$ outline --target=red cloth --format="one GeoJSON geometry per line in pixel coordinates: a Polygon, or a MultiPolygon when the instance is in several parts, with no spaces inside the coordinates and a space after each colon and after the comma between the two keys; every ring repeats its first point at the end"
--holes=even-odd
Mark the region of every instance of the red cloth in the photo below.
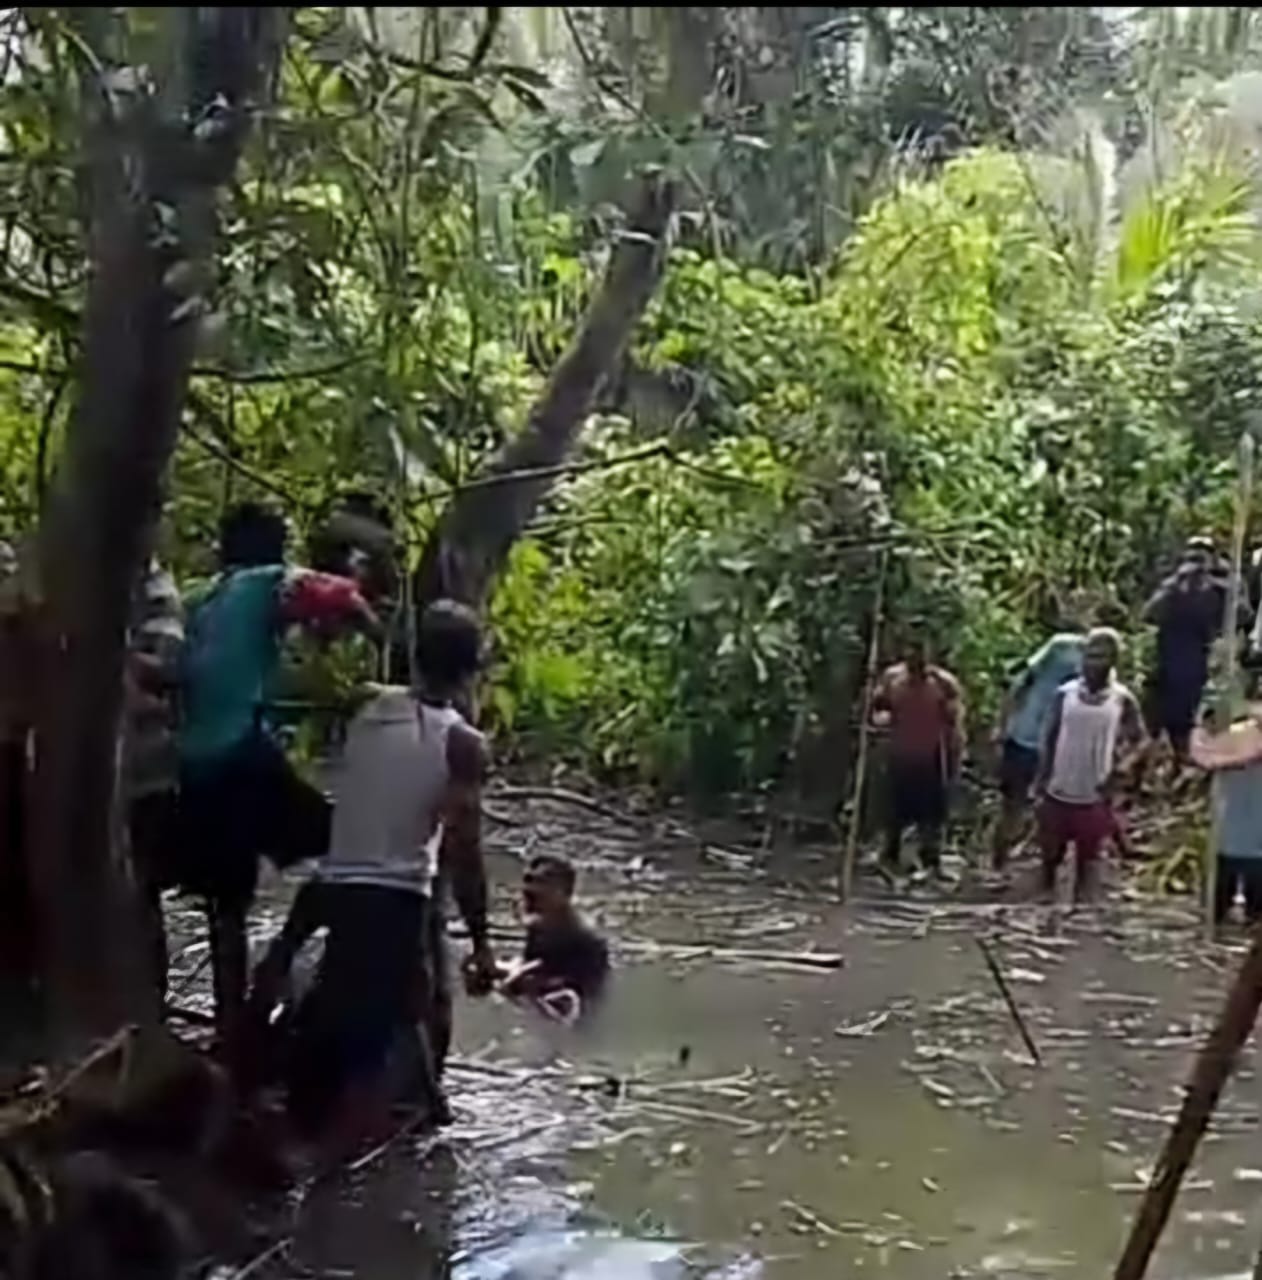
{"type": "Polygon", "coordinates": [[[1080,860],[1090,860],[1098,854],[1100,846],[1117,831],[1117,819],[1108,801],[1102,800],[1089,804],[1070,804],[1048,796],[1040,804],[1038,818],[1040,842],[1046,857],[1060,857],[1070,843],[1074,846],[1080,860]]]}
{"type": "Polygon", "coordinates": [[[281,614],[283,622],[312,624],[337,621],[366,613],[367,606],[354,580],[336,575],[301,569],[286,582],[281,603],[281,614]]]}

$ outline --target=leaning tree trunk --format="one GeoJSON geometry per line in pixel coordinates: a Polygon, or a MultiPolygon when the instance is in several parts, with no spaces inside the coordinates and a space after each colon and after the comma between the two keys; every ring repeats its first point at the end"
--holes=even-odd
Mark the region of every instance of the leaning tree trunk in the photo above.
{"type": "MultiPolygon", "coordinates": [[[[137,92],[143,70],[122,77],[104,54],[86,77],[85,175],[90,269],[79,392],[38,536],[42,598],[33,825],[31,844],[35,905],[43,950],[43,974],[54,1030],[65,1048],[155,1012],[124,859],[113,819],[125,625],[131,595],[151,546],[166,470],[176,442],[203,301],[197,293],[213,251],[216,192],[235,171],[259,91],[270,81],[284,34],[285,8],[205,8],[163,11],[177,28],[168,83],[137,92]]],[[[78,22],[89,24],[106,11],[80,10],[78,22]]]]}
{"type": "Polygon", "coordinates": [[[445,595],[481,607],[514,542],[530,520],[578,436],[598,387],[615,370],[633,329],[648,305],[662,272],[674,197],[674,186],[657,175],[646,178],[576,337],[553,371],[523,430],[493,456],[480,475],[453,496],[425,549],[417,574],[415,598],[421,604],[445,595]]]}

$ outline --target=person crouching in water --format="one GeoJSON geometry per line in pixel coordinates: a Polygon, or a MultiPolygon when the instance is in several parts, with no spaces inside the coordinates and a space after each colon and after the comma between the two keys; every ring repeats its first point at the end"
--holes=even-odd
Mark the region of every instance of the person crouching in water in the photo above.
{"type": "Polygon", "coordinates": [[[436,1123],[448,1120],[428,1031],[428,1016],[439,998],[432,944],[436,913],[442,914],[433,892],[440,851],[473,947],[464,971],[471,992],[487,992],[497,974],[488,941],[486,881],[479,836],[480,798],[486,759],[482,737],[452,705],[479,665],[480,633],[473,612],[452,601],[438,601],[422,613],[416,647],[420,686],[374,686],[349,723],[343,760],[334,781],[331,847],[310,882],[300,891],[284,927],[257,970],[250,1007],[255,1028],[270,1023],[298,950],[318,928],[328,931],[314,981],[288,1017],[280,1056],[290,1118],[300,1138],[318,1143],[325,1155],[336,1160],[378,1131],[409,1082],[419,1085],[436,1123]]]}
{"type": "Polygon", "coordinates": [[[1218,733],[1201,727],[1193,731],[1190,746],[1191,761],[1214,775],[1214,803],[1217,813],[1217,865],[1214,890],[1214,924],[1223,925],[1231,911],[1238,889],[1243,889],[1245,918],[1251,926],[1262,920],[1262,704],[1251,705],[1249,719],[1233,724],[1227,731],[1218,733]]]}
{"type": "Polygon", "coordinates": [[[543,854],[530,858],[523,875],[522,902],[527,928],[522,958],[506,971],[498,987],[507,997],[531,1000],[544,1015],[571,1026],[587,1013],[602,994],[610,969],[606,942],[585,923],[573,904],[577,873],[569,861],[557,855],[543,854]]]}
{"type": "Polygon", "coordinates": [[[1145,737],[1137,699],[1114,676],[1122,645],[1117,631],[1099,627],[1088,634],[1082,655],[1082,675],[1061,686],[1051,707],[1036,789],[1040,799],[1038,821],[1042,858],[1042,890],[1049,898],[1055,895],[1057,873],[1069,844],[1074,846],[1076,857],[1073,895],[1075,903],[1087,901],[1093,894],[1100,847],[1117,829],[1110,801],[1122,748],[1140,749],[1145,737]]]}

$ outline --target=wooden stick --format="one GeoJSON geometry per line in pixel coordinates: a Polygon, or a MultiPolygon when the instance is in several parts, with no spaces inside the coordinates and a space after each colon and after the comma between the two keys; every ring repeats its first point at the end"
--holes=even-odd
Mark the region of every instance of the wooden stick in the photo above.
{"type": "Polygon", "coordinates": [[[998,962],[987,943],[982,937],[977,936],[975,940],[985,960],[987,966],[1003,998],[1011,1016],[1035,1065],[1042,1066],[1041,1054],[1031,1034],[998,962]]]}
{"type": "Polygon", "coordinates": [[[1215,1024],[1197,1056],[1182,1102],[1134,1221],[1122,1255],[1114,1273],[1114,1280],[1142,1280],[1169,1216],[1181,1184],[1212,1117],[1220,1095],[1234,1067],[1237,1055],[1254,1027],[1262,997],[1262,927],[1254,927],[1248,951],[1240,965],[1215,1024]]]}
{"type": "Polygon", "coordinates": [[[854,785],[852,791],[851,814],[839,869],[838,888],[840,902],[850,901],[862,816],[862,803],[866,780],[871,728],[872,700],[875,690],[876,670],[879,658],[888,557],[888,550],[884,549],[880,553],[866,666],[862,714],[860,722],[854,785]]]}
{"type": "MultiPolygon", "coordinates": [[[[1216,732],[1226,732],[1230,727],[1234,710],[1238,653],[1238,623],[1244,547],[1250,512],[1255,450],[1253,434],[1247,429],[1240,437],[1238,459],[1238,492],[1231,550],[1231,569],[1223,622],[1224,666],[1214,710],[1214,727],[1216,732]]],[[[1220,831],[1219,805],[1213,805],[1211,815],[1210,831],[1205,853],[1205,930],[1207,939],[1213,940],[1215,928],[1215,909],[1220,831]]]]}
{"type": "Polygon", "coordinates": [[[533,786],[502,786],[486,793],[488,799],[536,800],[552,801],[578,807],[616,823],[638,829],[644,824],[641,820],[574,791],[562,788],[533,786]]]}
{"type": "MultiPolygon", "coordinates": [[[[806,951],[793,952],[768,949],[729,947],[714,944],[690,943],[619,937],[617,941],[617,949],[627,954],[653,956],[660,955],[670,959],[690,959],[707,958],[754,963],[779,964],[818,970],[838,970],[845,966],[844,956],[837,953],[806,951]]],[[[524,942],[525,932],[519,929],[492,927],[488,932],[492,940],[511,944],[524,942]]],[[[462,924],[454,923],[447,930],[448,936],[457,940],[466,940],[468,935],[462,924]]]]}

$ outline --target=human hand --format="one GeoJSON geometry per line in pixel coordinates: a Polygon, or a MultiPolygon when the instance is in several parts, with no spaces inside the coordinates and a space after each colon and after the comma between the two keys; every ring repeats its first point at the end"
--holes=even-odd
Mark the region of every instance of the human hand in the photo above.
{"type": "Polygon", "coordinates": [[[485,996],[491,992],[499,976],[499,972],[492,952],[488,944],[480,944],[474,948],[462,963],[461,970],[466,993],[474,997],[485,996]]]}

